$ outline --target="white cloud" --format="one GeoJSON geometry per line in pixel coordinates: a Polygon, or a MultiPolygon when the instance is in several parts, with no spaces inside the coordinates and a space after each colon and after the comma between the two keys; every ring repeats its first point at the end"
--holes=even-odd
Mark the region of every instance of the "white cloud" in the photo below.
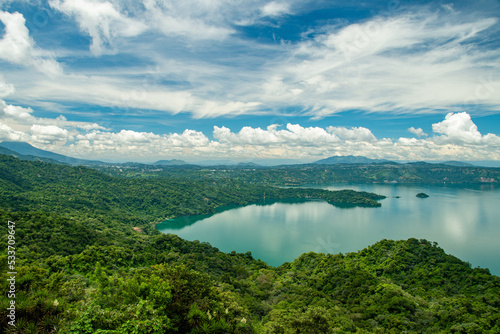
{"type": "Polygon", "coordinates": [[[364,22],[341,26],[336,25],[319,27],[314,38],[306,39],[294,46],[288,46],[290,58],[269,64],[266,84],[262,84],[263,90],[262,99],[267,103],[286,105],[300,104],[285,93],[300,89],[300,103],[311,110],[307,113],[316,119],[347,110],[361,110],[384,113],[400,113],[456,111],[465,104],[469,103],[487,106],[488,110],[500,111],[500,81],[499,48],[485,48],[475,41],[481,38],[488,40],[494,33],[498,18],[478,18],[457,13],[444,15],[414,8],[411,12],[404,12],[384,17],[375,17],[364,22]]]}
{"type": "Polygon", "coordinates": [[[1,82],[1,77],[0,79],[0,98],[3,98],[14,93],[15,91],[15,89],[13,85],[12,84],[8,84],[2,81],[1,82]]]}
{"type": "Polygon", "coordinates": [[[128,17],[120,12],[113,3],[105,1],[79,0],[51,0],[49,3],[51,7],[69,16],[74,16],[79,25],[81,30],[87,33],[92,39],[92,43],[90,49],[94,55],[100,55],[106,52],[107,48],[112,44],[113,39],[117,36],[129,37],[138,35],[144,31],[147,27],[143,23],[128,17]]]}
{"type": "Polygon", "coordinates": [[[31,141],[33,141],[42,144],[51,144],[54,142],[60,142],[65,143],[66,141],[71,139],[68,130],[59,127],[54,125],[40,125],[36,124],[31,127],[31,141]]]}
{"type": "Polygon", "coordinates": [[[410,132],[414,134],[419,137],[428,136],[423,130],[424,129],[411,127],[407,130],[410,132]]]}
{"type": "MultiPolygon", "coordinates": [[[[467,113],[454,114],[450,113],[442,122],[436,123],[432,126],[435,136],[424,138],[400,138],[396,140],[385,138],[377,139],[369,129],[362,127],[349,128],[330,126],[325,128],[317,127],[304,127],[298,124],[288,124],[284,127],[274,124],[265,128],[245,126],[237,133],[226,127],[214,127],[212,141],[200,131],[186,129],[181,133],[159,134],[129,130],[122,130],[118,132],[104,131],[94,127],[73,127],[71,132],[62,126],[37,124],[32,125],[27,131],[16,131],[6,124],[0,122],[0,140],[21,140],[35,143],[39,147],[65,154],[90,159],[117,159],[122,160],[126,157],[136,161],[152,161],[168,157],[198,159],[223,158],[240,159],[299,159],[311,161],[334,155],[360,155],[372,158],[380,158],[398,160],[500,160],[500,137],[493,134],[482,135],[467,113]]],[[[57,120],[67,127],[67,120],[59,116],[57,120]]],[[[414,128],[416,133],[422,133],[414,128]]]]}
{"type": "Polygon", "coordinates": [[[26,141],[30,138],[29,137],[26,133],[20,131],[16,131],[7,125],[1,122],[0,123],[0,140],[3,141],[26,141]]]}
{"type": "Polygon", "coordinates": [[[37,119],[32,115],[33,111],[31,108],[24,108],[19,106],[9,105],[5,103],[5,101],[0,100],[0,119],[12,119],[25,124],[34,122],[37,119]]]}
{"type": "Polygon", "coordinates": [[[235,31],[227,25],[220,21],[220,16],[213,14],[222,9],[221,6],[226,5],[223,1],[213,1],[209,2],[203,1],[183,1],[183,3],[175,2],[168,2],[153,0],[144,0],[144,5],[147,11],[146,16],[150,18],[149,23],[151,28],[156,29],[160,31],[167,36],[184,36],[195,40],[204,39],[224,39],[235,31]]]}
{"type": "Polygon", "coordinates": [[[0,58],[11,63],[35,68],[39,71],[52,76],[62,73],[62,70],[52,54],[46,51],[36,48],[33,40],[29,35],[29,31],[25,24],[25,19],[23,14],[16,12],[12,13],[0,11],[0,20],[5,26],[5,31],[4,35],[0,41],[0,58]]]}
{"type": "Polygon", "coordinates": [[[281,144],[293,146],[317,146],[334,142],[339,142],[339,139],[336,135],[328,133],[325,129],[317,127],[311,127],[305,128],[297,124],[289,124],[286,125],[286,130],[277,130],[278,124],[268,126],[266,131],[260,128],[243,127],[238,133],[233,133],[226,127],[214,127],[213,136],[223,143],[243,145],[266,145],[281,144]]]}
{"type": "Polygon", "coordinates": [[[201,132],[187,129],[181,134],[175,133],[171,134],[166,137],[166,141],[167,145],[171,146],[180,147],[203,147],[209,145],[209,139],[201,132]]]}
{"type": "Polygon", "coordinates": [[[273,2],[268,3],[264,6],[262,7],[261,11],[263,16],[279,16],[287,14],[291,13],[290,12],[290,7],[289,3],[272,1],[273,2]]]}
{"type": "Polygon", "coordinates": [[[276,15],[300,8],[298,1],[258,1],[251,6],[243,1],[215,0],[164,1],[146,0],[139,4],[128,1],[66,0],[51,0],[51,6],[76,20],[82,30],[93,38],[92,50],[97,56],[112,49],[118,58],[121,54],[138,58],[134,66],[118,70],[107,67],[103,73],[95,74],[96,70],[87,67],[78,75],[65,75],[54,81],[36,79],[23,86],[17,84],[16,97],[25,103],[40,103],[35,97],[40,96],[55,103],[86,103],[109,107],[162,110],[170,113],[189,112],[196,118],[212,118],[230,115],[247,114],[262,115],[285,109],[317,119],[348,110],[397,114],[401,113],[457,111],[471,104],[488,107],[489,112],[500,111],[500,66],[497,60],[500,56],[500,50],[482,46],[477,40],[490,38],[498,19],[453,13],[430,12],[420,7],[398,11],[353,24],[321,26],[296,43],[266,44],[235,33],[236,25],[243,19],[258,25],[264,12],[276,15]],[[144,63],[159,65],[152,75],[144,63]],[[179,86],[163,82],[182,82],[179,86]]]}
{"type": "Polygon", "coordinates": [[[118,107],[124,109],[139,109],[146,110],[150,109],[167,111],[173,114],[185,111],[196,102],[188,91],[172,91],[168,88],[162,87],[155,85],[144,85],[141,80],[124,79],[124,80],[99,76],[83,76],[69,75],[57,81],[39,81],[35,87],[31,87],[30,91],[49,100],[63,102],[71,103],[77,100],[88,104],[92,104],[110,107],[118,107]]]}
{"type": "Polygon", "coordinates": [[[29,66],[28,70],[7,67],[0,79],[0,99],[8,95],[12,105],[0,100],[0,117],[4,136],[32,136],[42,144],[68,142],[57,149],[86,154],[148,156],[172,155],[215,156],[314,158],[338,154],[354,154],[396,159],[493,158],[497,157],[499,137],[494,134],[482,135],[470,118],[475,112],[465,108],[472,104],[479,105],[479,111],[494,113],[500,110],[500,50],[494,46],[498,18],[447,10],[431,12],[416,6],[351,24],[346,23],[322,26],[303,34],[301,40],[272,43],[272,36],[250,39],[238,25],[271,25],[279,34],[279,27],[273,25],[276,18],[309,6],[310,2],[258,0],[250,3],[242,0],[144,0],[140,2],[113,0],[50,0],[52,8],[74,19],[81,30],[92,39],[91,51],[95,56],[116,52],[108,57],[88,59],[88,52],[58,49],[56,54],[65,60],[66,75],[62,73],[54,55],[37,47],[28,30],[23,14],[0,12],[0,18],[5,26],[5,33],[0,42],[0,59],[18,65],[29,66]],[[247,126],[238,131],[215,126],[212,140],[199,131],[191,130],[165,135],[127,130],[112,132],[97,123],[69,121],[62,115],[56,118],[36,117],[35,108],[47,102],[64,112],[66,105],[84,104],[115,108],[116,113],[146,115],[149,111],[164,111],[170,114],[189,113],[196,119],[239,115],[300,114],[317,119],[348,110],[395,114],[436,113],[468,110],[468,114],[455,112],[433,126],[434,133],[429,136],[420,128],[408,128],[418,138],[378,139],[369,129],[362,127],[306,127],[296,124],[263,128],[247,126]],[[54,79],[33,73],[32,68],[59,75],[54,79]],[[17,86],[4,83],[3,75],[17,86]],[[107,66],[115,60],[116,66],[107,66]]]}
{"type": "Polygon", "coordinates": [[[369,129],[362,127],[355,127],[350,129],[343,127],[333,127],[331,126],[326,129],[331,133],[335,134],[343,140],[358,141],[365,141],[367,142],[376,141],[376,138],[369,129]]]}
{"type": "Polygon", "coordinates": [[[266,131],[260,128],[244,127],[241,129],[239,133],[234,133],[229,129],[225,127],[220,127],[214,126],[213,135],[215,139],[222,143],[230,144],[259,145],[267,145],[272,144],[283,143],[284,139],[279,136],[276,131],[276,126],[269,126],[266,131]]]}
{"type": "MultiPolygon", "coordinates": [[[[97,129],[104,130],[106,128],[96,123],[86,122],[70,121],[69,122],[65,116],[61,115],[56,118],[41,118],[33,116],[34,110],[30,108],[26,108],[19,106],[11,105],[0,99],[0,120],[19,130],[21,129],[25,129],[34,125],[41,126],[48,126],[52,125],[57,127],[69,129],[75,131],[75,129],[88,130],[86,131],[97,129]]],[[[37,129],[38,132],[41,129],[37,129]]]]}
{"type": "Polygon", "coordinates": [[[106,128],[96,123],[72,121],[68,121],[66,117],[61,115],[54,119],[44,118],[38,118],[37,123],[49,125],[52,124],[61,127],[74,128],[88,131],[93,130],[106,130],[106,128]]]}
{"type": "Polygon", "coordinates": [[[25,24],[25,20],[22,14],[18,13],[0,12],[0,19],[5,26],[5,33],[0,43],[0,48],[2,52],[0,57],[5,60],[14,63],[22,64],[29,61],[30,53],[33,45],[33,41],[29,36],[29,32],[25,24]]]}
{"type": "Polygon", "coordinates": [[[261,104],[258,102],[228,102],[210,101],[206,101],[200,107],[195,107],[194,112],[196,117],[213,117],[231,114],[243,114],[249,111],[255,110],[255,108],[261,104]]]}
{"type": "Polygon", "coordinates": [[[448,113],[443,121],[432,125],[432,128],[435,133],[442,134],[439,138],[447,142],[467,143],[472,144],[477,144],[481,142],[483,138],[476,125],[472,121],[470,115],[465,112],[460,113],[448,113]]]}
{"type": "Polygon", "coordinates": [[[462,146],[478,146],[476,147],[484,146],[484,149],[492,150],[496,153],[500,146],[500,137],[491,133],[484,135],[481,134],[468,113],[463,112],[461,113],[448,113],[443,121],[432,125],[432,128],[435,133],[441,134],[441,136],[434,137],[435,142],[438,143],[454,144],[462,146]]]}

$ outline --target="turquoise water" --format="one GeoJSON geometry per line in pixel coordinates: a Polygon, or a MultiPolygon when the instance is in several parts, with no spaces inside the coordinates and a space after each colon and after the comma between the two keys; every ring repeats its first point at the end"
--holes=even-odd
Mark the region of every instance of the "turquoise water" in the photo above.
{"type": "Polygon", "coordinates": [[[176,218],[158,225],[157,229],[164,233],[174,233],[185,239],[205,241],[225,252],[251,252],[255,258],[259,258],[271,265],[278,266],[285,262],[292,261],[303,253],[311,251],[328,253],[351,252],[360,250],[382,239],[395,239],[422,238],[437,242],[447,253],[452,254],[476,267],[489,268],[492,273],[500,276],[500,187],[491,185],[462,187],[421,185],[412,186],[369,184],[332,184],[312,187],[334,190],[349,189],[373,192],[387,196],[380,208],[339,208],[322,201],[301,202],[297,201],[280,202],[267,205],[257,204],[226,209],[218,214],[176,218]],[[431,196],[423,199],[414,196],[421,191],[431,196]]]}

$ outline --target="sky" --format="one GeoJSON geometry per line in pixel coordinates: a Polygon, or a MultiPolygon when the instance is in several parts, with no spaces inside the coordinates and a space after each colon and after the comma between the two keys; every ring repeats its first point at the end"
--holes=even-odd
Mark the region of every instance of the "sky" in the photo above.
{"type": "Polygon", "coordinates": [[[298,162],[309,162],[332,156],[353,155],[404,161],[500,161],[500,2],[496,0],[443,1],[225,0],[0,0],[0,141],[25,141],[36,147],[78,158],[103,160],[152,162],[164,159],[181,159],[191,162],[210,160],[298,162]]]}

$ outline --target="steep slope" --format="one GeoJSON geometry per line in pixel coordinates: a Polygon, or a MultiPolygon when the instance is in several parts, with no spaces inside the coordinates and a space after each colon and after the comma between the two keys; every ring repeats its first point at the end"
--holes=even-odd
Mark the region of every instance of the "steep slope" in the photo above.
{"type": "Polygon", "coordinates": [[[28,143],[22,142],[18,142],[4,141],[0,143],[0,147],[8,149],[24,156],[31,156],[50,159],[62,163],[73,165],[96,165],[105,164],[104,162],[74,158],[66,156],[34,147],[28,143]]]}

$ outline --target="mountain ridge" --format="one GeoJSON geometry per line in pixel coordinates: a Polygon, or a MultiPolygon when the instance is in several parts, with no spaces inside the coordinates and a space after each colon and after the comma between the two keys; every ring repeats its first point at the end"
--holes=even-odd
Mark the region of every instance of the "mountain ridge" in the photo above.
{"type": "Polygon", "coordinates": [[[35,157],[50,159],[57,162],[72,165],[103,165],[107,163],[95,160],[91,160],[75,158],[56,153],[49,151],[37,148],[28,143],[24,142],[6,141],[0,142],[0,147],[2,147],[26,157],[32,156],[35,157]]]}
{"type": "Polygon", "coordinates": [[[334,156],[318,160],[312,163],[315,164],[363,164],[384,163],[395,163],[385,159],[373,159],[362,156],[347,155],[349,156],[334,156]]]}
{"type": "MultiPolygon", "coordinates": [[[[23,160],[39,161],[62,163],[70,165],[97,166],[109,166],[113,165],[130,166],[181,166],[185,165],[198,166],[220,166],[243,167],[256,167],[261,168],[270,167],[252,162],[236,162],[229,160],[207,160],[195,162],[189,162],[179,159],[164,159],[156,161],[152,163],[134,162],[127,162],[123,163],[84,159],[76,158],[45,150],[37,148],[26,142],[4,141],[0,143],[0,153],[18,157],[23,160]]],[[[385,164],[400,165],[404,164],[411,165],[434,165],[438,164],[456,167],[478,167],[478,166],[467,162],[450,160],[451,161],[438,162],[416,161],[406,163],[384,159],[374,159],[361,156],[348,155],[346,156],[332,156],[309,163],[314,165],[357,164],[385,164]]],[[[293,164],[287,164],[269,165],[272,166],[304,165],[304,163],[295,163],[293,164]]]]}

